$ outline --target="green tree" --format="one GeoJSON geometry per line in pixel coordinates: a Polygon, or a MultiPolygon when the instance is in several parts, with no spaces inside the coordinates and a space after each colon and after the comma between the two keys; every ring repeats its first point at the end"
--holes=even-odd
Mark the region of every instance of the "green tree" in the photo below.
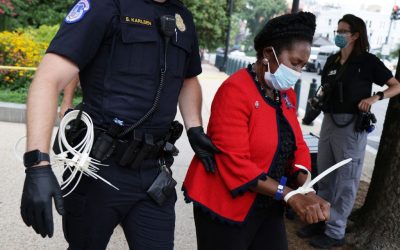
{"type": "Polygon", "coordinates": [[[13,3],[9,0],[0,0],[0,16],[5,15],[12,15],[15,13],[13,12],[14,8],[13,3]]]}
{"type": "Polygon", "coordinates": [[[247,26],[250,32],[249,36],[246,40],[246,47],[252,50],[253,44],[253,40],[258,31],[259,31],[268,20],[277,15],[285,13],[289,9],[285,0],[248,0],[242,11],[238,14],[243,20],[247,20],[247,26]]]}
{"type": "Polygon", "coordinates": [[[200,0],[196,1],[190,0],[183,0],[183,2],[187,8],[191,11],[193,15],[197,33],[199,38],[199,44],[201,48],[205,48],[211,50],[223,45],[225,40],[227,23],[227,15],[226,11],[227,1],[225,0],[200,0]]]}
{"type": "Polygon", "coordinates": [[[63,19],[66,15],[71,6],[74,2],[74,0],[32,0],[28,1],[24,0],[11,0],[14,6],[14,12],[17,14],[10,21],[9,29],[13,29],[24,26],[31,26],[38,27],[42,25],[52,25],[59,24],[63,19]]]}
{"type": "Polygon", "coordinates": [[[9,0],[0,0],[0,31],[4,30],[8,27],[8,23],[10,19],[13,19],[11,18],[17,14],[14,11],[14,7],[13,3],[9,0]]]}
{"type": "MultiPolygon", "coordinates": [[[[400,198],[400,189],[399,185],[400,181],[400,132],[399,128],[400,124],[400,95],[390,99],[384,123],[383,130],[375,163],[373,174],[365,202],[363,206],[352,214],[350,219],[355,222],[355,227],[352,231],[352,243],[354,244],[353,248],[366,250],[373,249],[400,249],[400,198]]],[[[396,73],[396,78],[400,80],[400,60],[399,58],[396,73]]]]}
{"type": "MultiPolygon", "coordinates": [[[[233,12],[235,13],[240,12],[245,5],[247,1],[248,0],[232,0],[233,2],[233,12]]],[[[227,0],[227,4],[229,4],[229,0],[227,0]]]]}

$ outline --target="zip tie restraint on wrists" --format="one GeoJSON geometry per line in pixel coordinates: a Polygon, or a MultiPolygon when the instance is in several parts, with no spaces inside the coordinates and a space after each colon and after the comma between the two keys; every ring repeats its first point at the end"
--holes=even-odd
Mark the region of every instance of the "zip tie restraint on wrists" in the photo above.
{"type": "Polygon", "coordinates": [[[307,173],[307,178],[303,185],[299,187],[299,188],[288,193],[285,195],[284,200],[286,203],[293,196],[297,194],[306,194],[310,192],[315,192],[314,188],[313,190],[313,185],[314,185],[324,177],[340,167],[344,166],[352,160],[352,158],[348,158],[334,165],[327,169],[312,180],[311,179],[311,174],[308,169],[301,165],[297,164],[295,164],[296,167],[306,171],[307,173]]]}

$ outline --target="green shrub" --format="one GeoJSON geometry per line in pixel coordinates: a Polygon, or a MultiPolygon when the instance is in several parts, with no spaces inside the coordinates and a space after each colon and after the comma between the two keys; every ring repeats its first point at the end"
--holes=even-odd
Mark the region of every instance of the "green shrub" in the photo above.
{"type": "Polygon", "coordinates": [[[59,28],[59,25],[50,26],[46,25],[43,25],[38,28],[29,27],[27,28],[21,28],[17,29],[17,32],[25,33],[25,34],[30,36],[35,42],[40,43],[44,43],[48,45],[55,35],[59,28]]]}
{"type": "MultiPolygon", "coordinates": [[[[59,26],[42,26],[37,29],[32,28],[18,29],[12,32],[7,31],[0,32],[0,65],[9,66],[32,67],[37,67],[47,48],[49,43],[54,36],[59,26]]],[[[0,70],[0,89],[9,89],[14,91],[19,89],[26,90],[27,87],[32,80],[35,71],[21,70],[0,70]]]]}

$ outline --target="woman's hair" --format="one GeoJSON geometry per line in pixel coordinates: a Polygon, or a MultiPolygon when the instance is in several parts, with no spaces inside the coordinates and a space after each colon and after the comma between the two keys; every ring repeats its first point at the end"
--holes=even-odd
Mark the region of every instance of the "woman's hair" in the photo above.
{"type": "Polygon", "coordinates": [[[359,33],[359,38],[355,41],[355,45],[354,46],[353,51],[356,55],[361,53],[362,52],[369,51],[370,47],[368,40],[368,38],[366,26],[365,22],[360,18],[354,15],[350,14],[345,14],[338,22],[338,23],[343,22],[349,24],[350,28],[352,34],[357,33],[359,33]]]}
{"type": "Polygon", "coordinates": [[[304,41],[312,43],[313,37],[315,31],[316,23],[314,14],[307,12],[300,12],[298,13],[281,15],[268,21],[265,25],[259,32],[254,39],[254,47],[257,53],[257,59],[263,58],[263,49],[267,47],[272,46],[277,54],[278,57],[283,49],[290,49],[293,43],[299,41],[304,41]]]}

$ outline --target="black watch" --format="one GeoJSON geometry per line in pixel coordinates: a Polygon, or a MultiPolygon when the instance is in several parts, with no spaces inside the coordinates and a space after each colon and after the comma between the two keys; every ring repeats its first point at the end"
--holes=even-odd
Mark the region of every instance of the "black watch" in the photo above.
{"type": "Polygon", "coordinates": [[[379,100],[382,100],[384,97],[384,93],[381,91],[377,92],[376,91],[376,95],[380,96],[379,97],[379,100]]]}
{"type": "Polygon", "coordinates": [[[38,150],[34,150],[32,151],[26,152],[23,157],[24,166],[28,168],[38,164],[42,161],[49,161],[50,163],[50,158],[49,154],[41,152],[38,150]]]}

